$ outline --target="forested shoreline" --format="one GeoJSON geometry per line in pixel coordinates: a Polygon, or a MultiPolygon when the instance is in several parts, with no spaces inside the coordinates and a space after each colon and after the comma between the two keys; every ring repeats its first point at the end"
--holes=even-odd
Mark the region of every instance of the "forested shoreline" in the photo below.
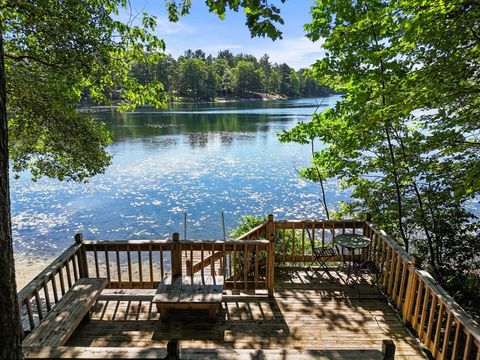
{"type": "MultiPolygon", "coordinates": [[[[162,83],[168,101],[187,101],[198,102],[247,100],[258,100],[326,96],[333,94],[332,90],[326,86],[320,84],[310,77],[305,69],[296,70],[284,63],[280,64],[271,62],[268,54],[264,55],[259,59],[249,54],[234,54],[228,50],[219,51],[217,56],[208,55],[202,50],[188,50],[176,59],[170,55],[161,55],[156,63],[148,62],[136,62],[133,66],[131,74],[142,86],[154,81],[162,83]]],[[[112,90],[108,97],[114,101],[120,99],[118,91],[112,90]]],[[[88,95],[83,101],[88,103],[88,95]]]]}

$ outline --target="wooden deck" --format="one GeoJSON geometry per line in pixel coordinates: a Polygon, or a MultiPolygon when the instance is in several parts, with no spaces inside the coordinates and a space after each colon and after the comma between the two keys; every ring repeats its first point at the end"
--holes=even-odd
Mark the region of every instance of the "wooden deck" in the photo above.
{"type": "Polygon", "coordinates": [[[168,340],[178,338],[183,352],[182,359],[193,358],[229,359],[238,358],[258,359],[269,358],[297,358],[301,354],[306,358],[344,358],[367,359],[376,358],[372,352],[380,351],[382,339],[392,339],[396,346],[396,359],[424,359],[422,353],[403,325],[380,294],[375,289],[364,283],[358,287],[347,285],[340,279],[334,282],[318,274],[312,280],[303,269],[278,269],[276,275],[275,298],[252,296],[244,294],[224,296],[221,313],[216,323],[208,322],[208,314],[204,312],[182,311],[173,314],[168,323],[160,322],[155,306],[151,303],[155,290],[146,289],[130,290],[105,289],[96,305],[91,320],[82,324],[68,341],[67,346],[94,347],[165,348],[168,340]],[[309,350],[333,350],[323,357],[320,353],[309,350]]]}
{"type": "MultiPolygon", "coordinates": [[[[480,327],[435,280],[428,272],[419,268],[416,260],[383,231],[369,221],[347,220],[274,220],[270,214],[267,221],[234,240],[180,240],[176,233],[169,239],[145,240],[84,240],[81,234],[75,235],[75,242],[17,294],[22,316],[22,338],[36,329],[65,298],[80,278],[107,278],[108,284],[93,309],[93,320],[80,325],[64,346],[50,347],[24,347],[27,359],[94,359],[114,358],[125,359],[165,358],[167,340],[180,339],[181,359],[374,359],[381,358],[380,345],[384,339],[386,348],[392,340],[397,346],[396,358],[414,359],[423,356],[403,324],[407,324],[433,359],[480,359],[480,327]],[[311,234],[318,244],[334,246],[336,236],[347,233],[364,235],[372,241],[365,255],[380,269],[379,285],[391,301],[390,306],[369,284],[353,287],[338,279],[330,282],[327,277],[310,279],[304,269],[312,259],[307,235],[311,234]],[[181,312],[173,314],[171,323],[162,323],[151,300],[164,275],[181,274],[213,275],[225,274],[224,289],[229,293],[223,298],[221,316],[215,323],[209,323],[206,312],[181,312]],[[283,268],[292,265],[298,266],[297,270],[283,268]],[[240,293],[238,289],[244,289],[249,295],[240,293]],[[392,309],[398,312],[400,321],[392,309]]],[[[334,263],[341,261],[339,257],[329,259],[334,263]]]]}

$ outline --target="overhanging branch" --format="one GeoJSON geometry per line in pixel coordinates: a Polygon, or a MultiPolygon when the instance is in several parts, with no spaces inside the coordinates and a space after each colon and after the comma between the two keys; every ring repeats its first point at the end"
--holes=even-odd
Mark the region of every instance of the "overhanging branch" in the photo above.
{"type": "Polygon", "coordinates": [[[5,53],[5,57],[6,57],[13,60],[20,61],[33,60],[31,61],[37,62],[45,66],[46,66],[58,69],[62,69],[60,65],[48,62],[31,55],[23,55],[17,56],[5,53]]]}

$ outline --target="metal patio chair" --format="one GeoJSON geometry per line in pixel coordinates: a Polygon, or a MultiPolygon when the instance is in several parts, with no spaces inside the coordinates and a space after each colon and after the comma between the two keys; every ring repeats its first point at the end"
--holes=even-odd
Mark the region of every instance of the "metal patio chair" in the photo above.
{"type": "Polygon", "coordinates": [[[367,260],[362,263],[359,270],[360,274],[360,276],[367,275],[370,277],[371,281],[370,285],[379,289],[379,283],[381,276],[381,271],[379,267],[371,260],[367,260]]]}
{"type": "Polygon", "coordinates": [[[315,239],[311,236],[310,231],[306,229],[307,234],[309,238],[314,258],[308,269],[312,271],[312,267],[315,262],[319,263],[319,268],[314,269],[311,276],[312,278],[316,273],[320,271],[328,275],[328,276],[332,280],[336,278],[329,272],[332,270],[338,274],[338,267],[332,269],[328,266],[327,262],[332,258],[340,255],[337,245],[331,246],[315,246],[315,239]]]}

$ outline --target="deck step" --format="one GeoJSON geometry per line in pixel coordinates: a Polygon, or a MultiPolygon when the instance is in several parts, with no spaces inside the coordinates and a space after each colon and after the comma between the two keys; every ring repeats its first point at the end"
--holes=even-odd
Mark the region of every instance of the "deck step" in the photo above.
{"type": "Polygon", "coordinates": [[[372,360],[379,359],[383,359],[383,355],[381,351],[373,349],[366,350],[364,349],[325,350],[321,350],[267,349],[212,349],[196,349],[194,350],[186,349],[181,351],[180,358],[188,360],[226,359],[249,360],[311,360],[353,359],[351,360],[368,359],[372,360]]]}
{"type": "MultiPolygon", "coordinates": [[[[370,360],[383,359],[383,355],[380,350],[372,349],[328,349],[323,350],[317,349],[313,350],[277,349],[181,349],[179,357],[183,360],[213,360],[217,359],[256,360],[334,360],[339,359],[350,360],[348,359],[357,360],[368,359],[370,360]]],[[[25,356],[26,359],[43,359],[47,358],[64,359],[135,359],[164,358],[168,352],[163,348],[101,347],[74,347],[61,346],[57,347],[30,347],[26,349],[25,356]]]]}

